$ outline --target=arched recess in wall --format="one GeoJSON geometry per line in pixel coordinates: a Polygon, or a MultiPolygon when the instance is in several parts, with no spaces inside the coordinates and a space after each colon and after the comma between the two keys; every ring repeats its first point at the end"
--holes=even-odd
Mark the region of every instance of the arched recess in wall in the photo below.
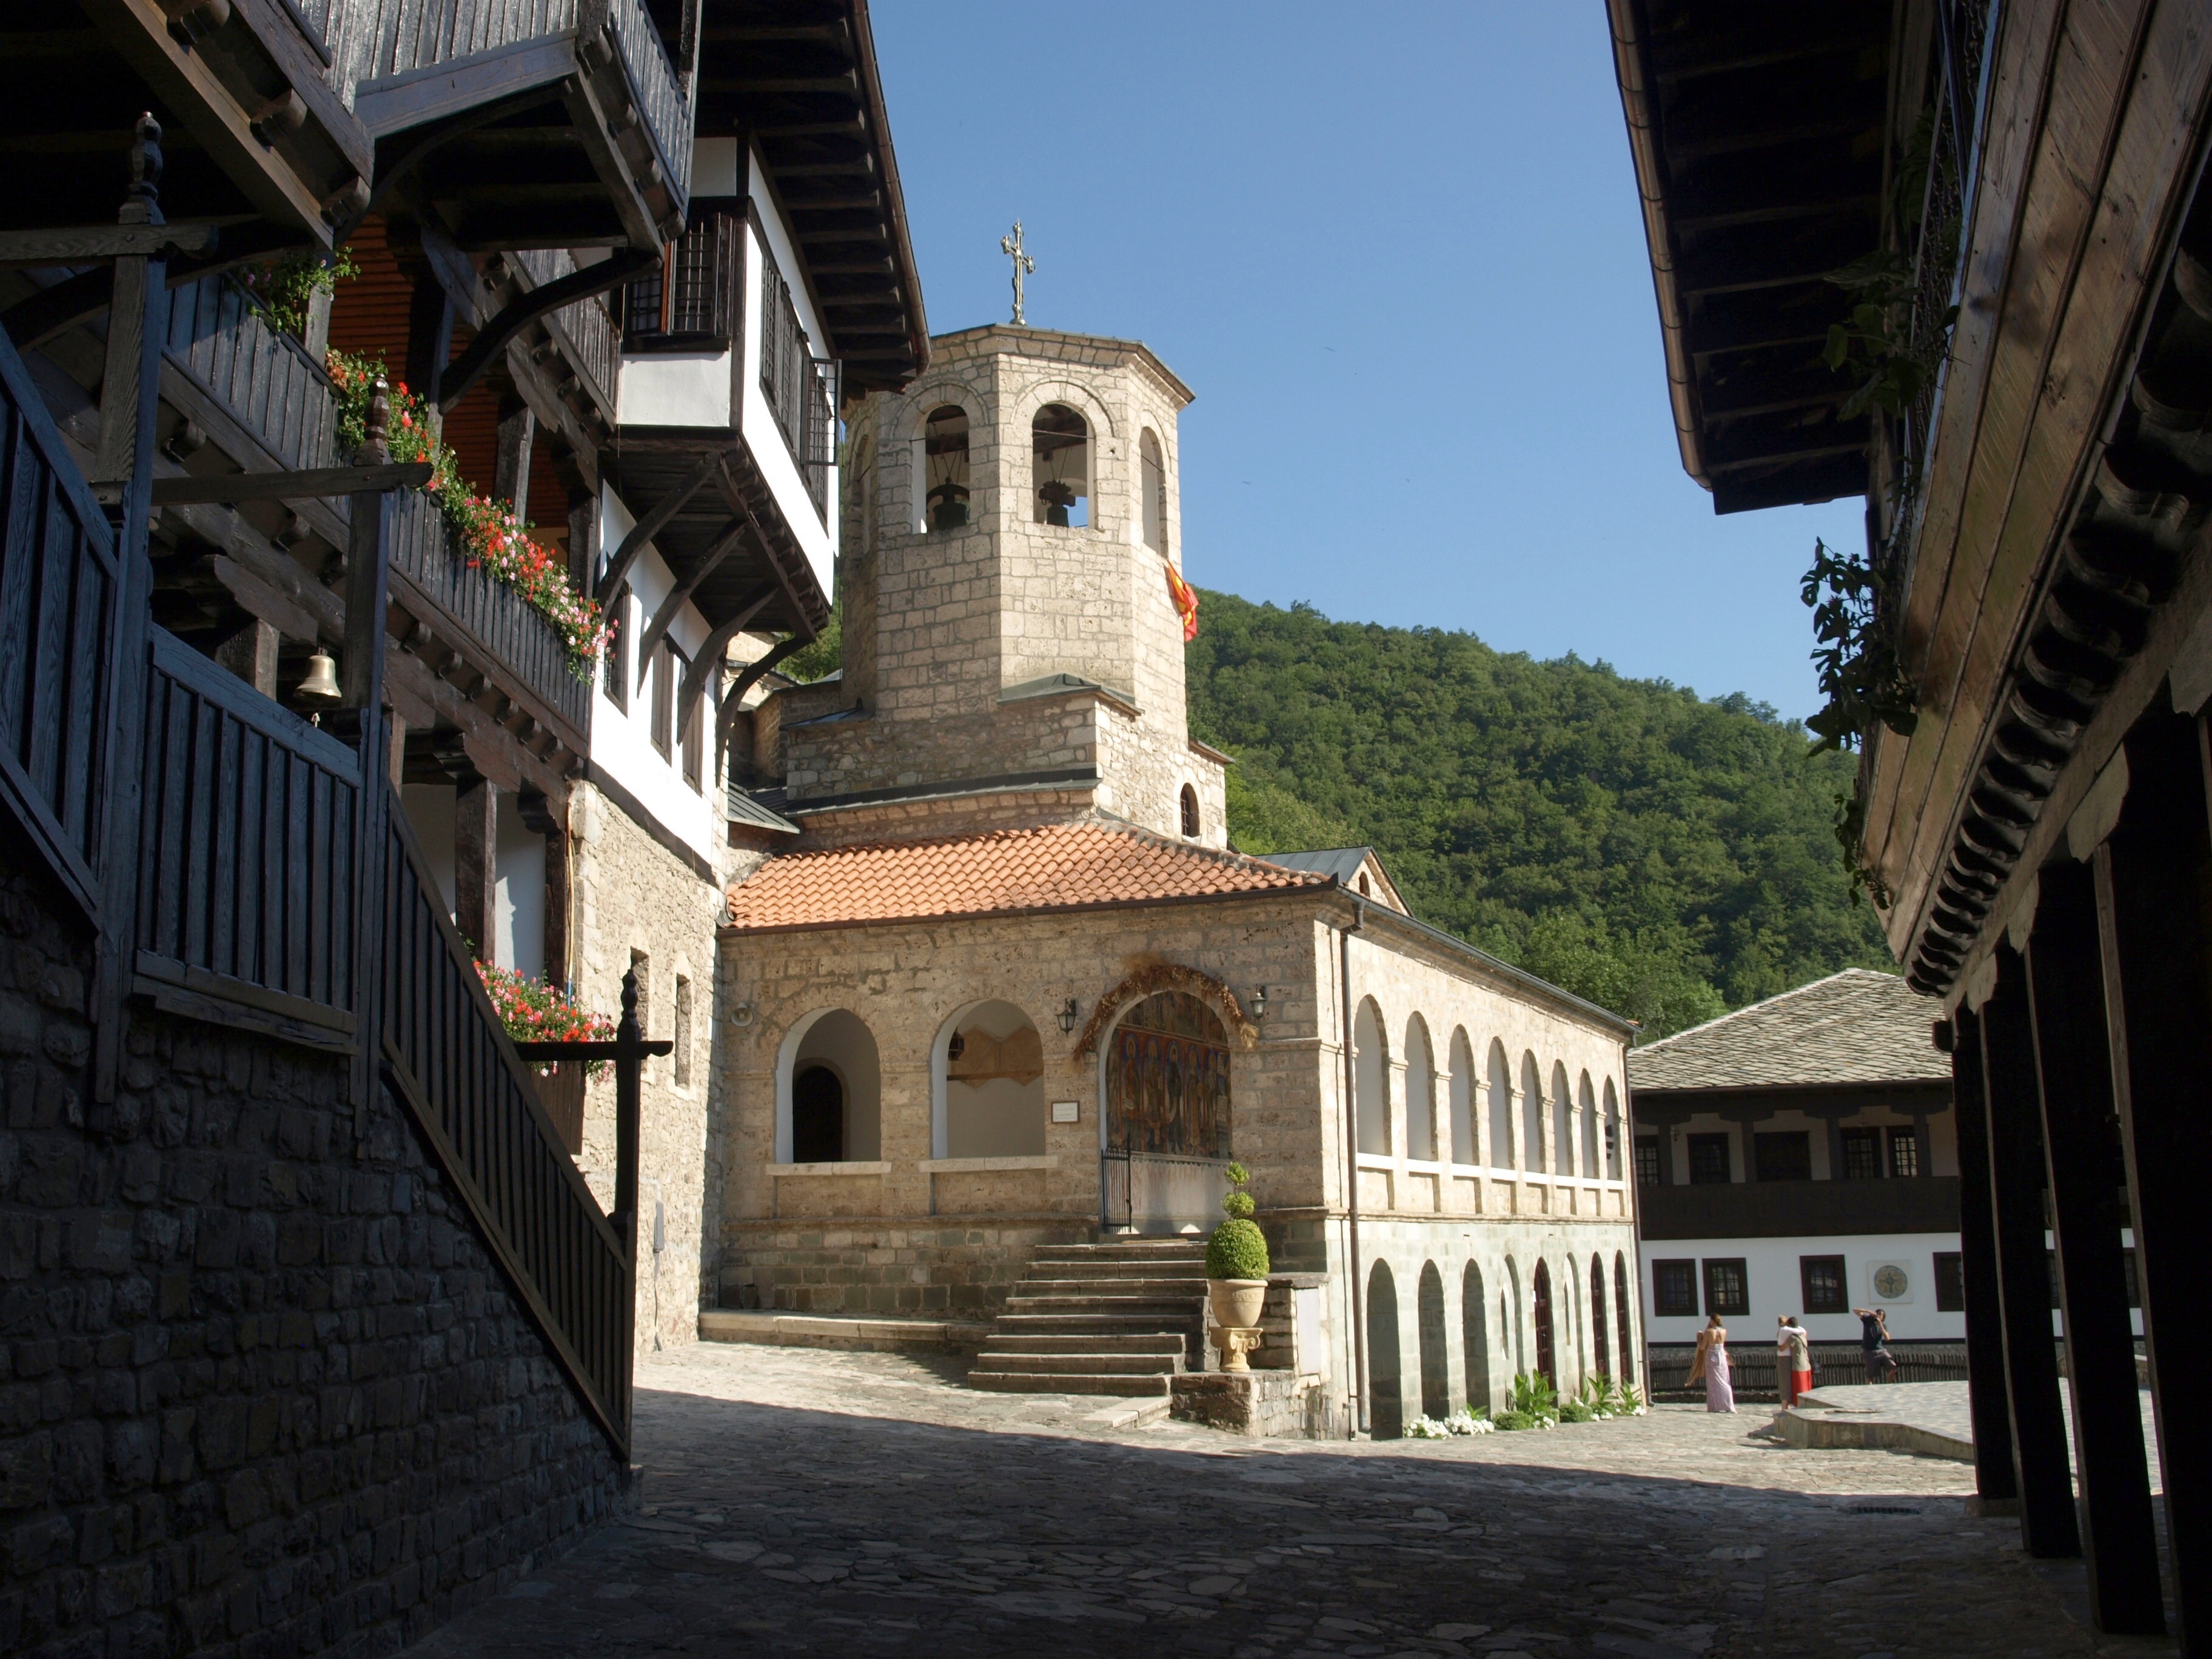
{"type": "Polygon", "coordinates": [[[1199,800],[1194,787],[1186,782],[1181,787],[1179,797],[1180,830],[1185,838],[1196,839],[1201,835],[1202,824],[1199,800]]]}
{"type": "Polygon", "coordinates": [[[1471,1045],[1464,1027],[1455,1029],[1449,1049],[1449,1115],[1452,1162],[1462,1166],[1477,1164],[1478,1150],[1473,1105],[1475,1066],[1471,1045]]]}
{"type": "Polygon", "coordinates": [[[1618,1095],[1613,1080],[1607,1077],[1603,1086],[1604,1162],[1606,1178],[1616,1181],[1622,1180],[1623,1145],[1618,1095]]]}
{"type": "Polygon", "coordinates": [[[1370,1272],[1367,1297],[1370,1425],[1373,1439],[1401,1438],[1403,1431],[1402,1379],[1398,1311],[1394,1277],[1387,1263],[1377,1259],[1370,1272]]]}
{"type": "Polygon", "coordinates": [[[1463,1271],[1462,1291],[1462,1346],[1466,1400],[1480,1413],[1488,1413],[1492,1404],[1492,1391],[1487,1312],[1483,1277],[1479,1265],[1470,1261],[1463,1271]]]}
{"type": "Polygon", "coordinates": [[[780,1046],[776,1071],[775,1160],[779,1163],[867,1162],[880,1158],[880,1065],[875,1042],[866,1024],[848,1009],[833,1008],[812,1012],[795,1023],[780,1046]]]}
{"type": "Polygon", "coordinates": [[[1042,406],[1032,420],[1032,522],[1063,527],[1088,527],[1091,523],[1091,434],[1089,424],[1080,412],[1066,404],[1054,403],[1042,406]]]}
{"type": "Polygon", "coordinates": [[[1443,1286],[1441,1273],[1433,1261],[1425,1262],[1417,1284],[1417,1315],[1420,1375],[1421,1410],[1424,1415],[1440,1420],[1449,1415],[1449,1382],[1443,1286]]]}
{"type": "Polygon", "coordinates": [[[970,1004],[940,1025],[932,1048],[932,1157],[940,1158],[1039,1156],[1046,1150],[1047,1122],[1042,1042],[1038,1030],[1020,1008],[1000,1000],[970,1004]]]}
{"type": "Polygon", "coordinates": [[[1170,1158],[1226,1160],[1232,1153],[1231,1049],[1224,1024],[1210,1004],[1188,992],[1165,989],[1138,1000],[1121,1016],[1108,1036],[1102,1073],[1102,1099],[1106,1150],[1110,1152],[1170,1158]]]}
{"type": "Polygon", "coordinates": [[[1551,1279],[1547,1263],[1540,1258],[1533,1271],[1531,1296],[1536,1372],[1558,1388],[1557,1349],[1551,1279]]]}
{"type": "Polygon", "coordinates": [[[1577,1173],[1573,1098],[1564,1063],[1555,1061],[1553,1068],[1551,1090],[1553,1126],[1555,1171],[1564,1174],[1577,1173]]]}
{"type": "Polygon", "coordinates": [[[1501,1316],[1504,1322],[1507,1344],[1516,1375],[1527,1371],[1527,1359],[1525,1326],[1522,1316],[1522,1292],[1517,1265],[1513,1257],[1505,1258],[1506,1286],[1501,1291],[1501,1316]],[[1510,1306],[1507,1306],[1509,1294],[1510,1306]]]}
{"type": "Polygon", "coordinates": [[[1532,1052],[1525,1052],[1522,1064],[1522,1104],[1521,1124],[1522,1138],[1520,1167],[1525,1170],[1540,1171],[1545,1170],[1544,1150],[1543,1097],[1539,1066],[1532,1052]]]}
{"type": "Polygon", "coordinates": [[[970,422],[968,412],[957,404],[943,404],[931,410],[924,419],[922,432],[922,528],[933,532],[956,530],[969,526],[972,514],[972,486],[970,464],[970,422]]]}
{"type": "Polygon", "coordinates": [[[1408,1018],[1406,1038],[1406,1155],[1413,1160],[1432,1161],[1437,1158],[1435,1073],[1429,1032],[1425,1020],[1418,1012],[1408,1018]]]}
{"type": "Polygon", "coordinates": [[[1379,1009],[1371,997],[1361,1001],[1354,1022],[1354,1072],[1358,1152],[1365,1155],[1387,1156],[1392,1152],[1389,1127],[1389,1059],[1379,1009]]]}
{"type": "Polygon", "coordinates": [[[1514,1099],[1510,1066],[1502,1041],[1493,1039],[1488,1052],[1489,1115],[1491,1139],[1490,1166],[1499,1170],[1516,1167],[1514,1127],[1514,1099]]]}
{"type": "Polygon", "coordinates": [[[1590,1323],[1593,1369],[1600,1376],[1615,1376],[1610,1360],[1607,1311],[1607,1289],[1603,1258],[1594,1253],[1590,1263],[1590,1323]]]}
{"type": "Polygon", "coordinates": [[[1145,545],[1164,555],[1168,552],[1166,476],[1162,447],[1155,433],[1148,428],[1141,431],[1139,441],[1142,536],[1145,545]]]}
{"type": "Polygon", "coordinates": [[[1625,1385],[1634,1386],[1638,1376],[1629,1280],[1624,1253],[1616,1252],[1613,1268],[1615,1306],[1618,1325],[1620,1364],[1620,1380],[1625,1385]]]}
{"type": "Polygon", "coordinates": [[[1579,1075],[1577,1085],[1577,1114],[1580,1127],[1581,1157],[1577,1170],[1586,1178],[1598,1178],[1602,1168],[1599,1157],[1599,1118],[1595,1092],[1589,1074],[1585,1071],[1579,1075]]]}

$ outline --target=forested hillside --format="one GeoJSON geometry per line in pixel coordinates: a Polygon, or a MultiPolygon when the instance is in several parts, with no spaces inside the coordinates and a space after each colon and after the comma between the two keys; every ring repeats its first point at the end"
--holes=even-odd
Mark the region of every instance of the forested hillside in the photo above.
{"type": "Polygon", "coordinates": [[[1192,733],[1238,757],[1228,780],[1231,831],[1237,847],[1257,853],[1364,843],[1377,847],[1418,915],[1645,1024],[1646,1040],[1850,964],[1894,970],[1869,905],[1851,903],[1832,829],[1838,793],[1849,789],[1855,757],[1808,754],[1806,730],[1738,695],[1711,700],[1663,683],[1625,679],[1604,665],[1499,653],[1468,633],[1333,622],[1303,605],[1288,611],[1206,591],[1200,630],[1187,652],[1192,733]]]}

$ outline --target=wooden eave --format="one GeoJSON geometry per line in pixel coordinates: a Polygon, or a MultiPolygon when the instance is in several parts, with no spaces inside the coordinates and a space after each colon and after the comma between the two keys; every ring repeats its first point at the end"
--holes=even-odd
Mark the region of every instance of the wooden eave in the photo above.
{"type": "Polygon", "coordinates": [[[1865,490],[1871,429],[1864,415],[1844,420],[1816,382],[1840,383],[1817,359],[1830,325],[1848,316],[1850,297],[1824,274],[1879,246],[1892,25],[1891,7],[1850,0],[1747,10],[1725,0],[1607,0],[1620,83],[1640,191],[1682,463],[1723,513],[1851,495],[1865,490]],[[1736,384],[1749,367],[1760,389],[1748,393],[1736,384]],[[1791,388],[1778,396],[1765,383],[1779,375],[1791,388]]]}
{"type": "Polygon", "coordinates": [[[2197,435],[2212,413],[2212,220],[2199,179],[2212,106],[2212,40],[2185,10],[2135,3],[2094,13],[2019,6],[2002,10],[1965,266],[1965,290],[1929,457],[1904,605],[1904,650],[1922,696],[1912,735],[1876,732],[1867,763],[1870,800],[1862,852],[1893,893],[1885,928],[1916,986],[1954,994],[2029,895],[2039,865],[2066,850],[2065,827],[2136,720],[2157,700],[2181,640],[2212,598],[2203,533],[2212,508],[2212,474],[2197,435]]]}
{"type": "Polygon", "coordinates": [[[698,76],[698,131],[740,136],[757,151],[787,216],[825,328],[830,353],[844,362],[846,389],[854,393],[902,388],[928,363],[929,335],[876,61],[866,0],[717,0],[702,19],[698,76]]]}
{"type": "Polygon", "coordinates": [[[127,154],[137,118],[150,111],[163,127],[160,205],[168,221],[253,222],[264,240],[272,227],[302,246],[329,246],[334,226],[366,203],[373,161],[369,137],[329,85],[322,46],[280,0],[232,0],[218,26],[208,26],[216,9],[204,9],[177,25],[155,0],[45,0],[7,9],[0,27],[0,151],[9,173],[0,225],[14,229],[112,221],[127,179],[127,154]]]}

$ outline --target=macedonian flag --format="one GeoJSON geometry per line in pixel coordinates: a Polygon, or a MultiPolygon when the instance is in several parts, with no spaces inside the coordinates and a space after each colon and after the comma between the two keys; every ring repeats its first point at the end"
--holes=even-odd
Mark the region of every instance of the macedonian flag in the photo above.
{"type": "Polygon", "coordinates": [[[1196,593],[1182,578],[1171,563],[1164,566],[1171,600],[1182,622],[1182,635],[1186,643],[1194,639],[1198,628],[1198,599],[1196,593]]]}

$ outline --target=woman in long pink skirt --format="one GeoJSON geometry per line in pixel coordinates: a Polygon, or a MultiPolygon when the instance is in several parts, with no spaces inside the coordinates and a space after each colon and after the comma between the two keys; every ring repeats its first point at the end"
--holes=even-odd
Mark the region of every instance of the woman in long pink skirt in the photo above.
{"type": "Polygon", "coordinates": [[[1728,1353],[1726,1348],[1727,1333],[1717,1313],[1710,1315],[1707,1327],[1698,1334],[1696,1355],[1687,1382],[1705,1381],[1708,1413],[1733,1414],[1735,1410],[1728,1353]]]}

